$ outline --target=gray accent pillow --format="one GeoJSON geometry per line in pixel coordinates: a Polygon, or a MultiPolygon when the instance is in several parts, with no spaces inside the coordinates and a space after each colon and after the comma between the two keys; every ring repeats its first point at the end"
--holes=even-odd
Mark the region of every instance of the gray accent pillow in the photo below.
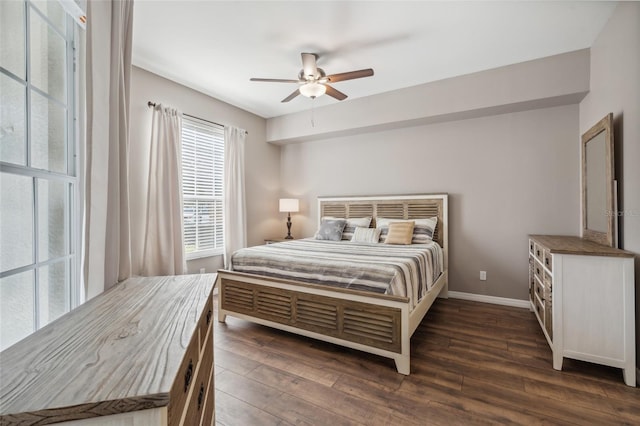
{"type": "Polygon", "coordinates": [[[346,220],[342,219],[325,219],[321,221],[321,225],[316,234],[314,239],[321,240],[341,241],[343,231],[346,224],[346,220]]]}
{"type": "Polygon", "coordinates": [[[346,240],[351,241],[355,231],[356,227],[363,227],[367,228],[370,226],[372,218],[371,216],[367,217],[357,218],[345,218],[329,216],[322,217],[322,221],[329,219],[339,219],[346,220],[346,224],[342,234],[342,240],[346,240]]]}

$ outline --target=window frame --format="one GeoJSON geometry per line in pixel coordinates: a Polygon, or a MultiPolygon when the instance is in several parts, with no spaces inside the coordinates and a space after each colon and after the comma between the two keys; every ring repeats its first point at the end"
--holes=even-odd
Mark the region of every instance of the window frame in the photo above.
{"type": "Polygon", "coordinates": [[[24,91],[24,149],[23,164],[10,163],[0,160],[0,173],[30,178],[32,191],[30,208],[33,215],[31,223],[32,241],[31,260],[29,264],[0,271],[0,278],[6,278],[32,270],[33,328],[30,334],[56,319],[43,318],[42,304],[40,286],[42,285],[41,270],[45,266],[64,264],[64,312],[66,313],[80,304],[82,297],[80,264],[81,230],[81,180],[78,173],[81,169],[79,135],[77,127],[79,113],[78,108],[79,74],[76,68],[77,56],[77,46],[80,39],[80,33],[74,20],[63,10],[64,28],[60,30],[39,7],[30,0],[23,0],[23,10],[24,52],[24,79],[0,65],[0,74],[20,84],[24,91]],[[32,162],[33,140],[33,93],[62,107],[65,115],[63,136],[65,172],[57,172],[34,167],[32,162]],[[42,20],[47,29],[64,39],[64,68],[65,100],[61,100],[34,85],[31,70],[32,39],[31,22],[34,13],[42,20]],[[40,232],[39,215],[42,207],[39,197],[39,187],[41,182],[62,182],[64,186],[64,230],[63,254],[41,259],[40,248],[40,232]]]}
{"type": "MultiPolygon", "coordinates": [[[[224,132],[224,126],[195,117],[183,114],[182,119],[181,139],[182,155],[181,161],[182,187],[183,234],[183,244],[185,251],[185,259],[189,260],[224,255],[224,189],[223,185],[224,173],[224,151],[225,147],[224,132]],[[185,179],[184,157],[185,143],[185,121],[190,127],[209,130],[212,139],[218,138],[222,141],[219,143],[222,153],[222,160],[221,169],[216,171],[215,164],[212,164],[212,187],[215,187],[216,174],[219,175],[222,192],[220,195],[205,195],[185,194],[185,179]],[[211,225],[214,231],[213,240],[214,246],[219,240],[220,246],[187,252],[187,227],[184,220],[188,201],[210,201],[219,202],[221,211],[219,219],[217,216],[211,225]],[[221,229],[220,234],[217,234],[218,225],[221,229]]],[[[196,224],[195,237],[198,241],[198,226],[199,222],[196,216],[196,224]]]]}

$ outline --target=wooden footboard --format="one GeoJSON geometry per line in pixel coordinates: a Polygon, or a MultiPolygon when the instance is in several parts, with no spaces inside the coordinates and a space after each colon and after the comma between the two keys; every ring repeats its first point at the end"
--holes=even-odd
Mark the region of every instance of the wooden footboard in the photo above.
{"type": "Polygon", "coordinates": [[[401,309],[337,298],[247,283],[222,277],[219,282],[219,302],[222,310],[238,313],[305,330],[339,339],[393,352],[401,353],[401,309]]]}
{"type": "Polygon", "coordinates": [[[446,295],[447,275],[446,270],[427,294],[411,312],[407,298],[327,287],[236,272],[219,270],[216,286],[219,290],[218,320],[223,323],[228,315],[264,325],[394,359],[398,372],[406,375],[410,374],[410,337],[438,295],[446,295]]]}

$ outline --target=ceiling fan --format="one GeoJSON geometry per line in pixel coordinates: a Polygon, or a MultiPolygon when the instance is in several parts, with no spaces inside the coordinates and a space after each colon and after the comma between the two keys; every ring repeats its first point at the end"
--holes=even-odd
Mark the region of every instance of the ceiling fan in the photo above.
{"type": "Polygon", "coordinates": [[[296,83],[300,85],[295,91],[280,102],[289,102],[300,94],[313,99],[326,93],[328,95],[340,101],[346,99],[347,95],[337,90],[328,84],[341,81],[373,76],[374,72],[372,68],[329,75],[327,75],[322,68],[317,67],[317,62],[318,55],[313,53],[301,53],[303,69],[299,72],[297,80],[285,79],[251,78],[250,81],[265,82],[296,83]]]}

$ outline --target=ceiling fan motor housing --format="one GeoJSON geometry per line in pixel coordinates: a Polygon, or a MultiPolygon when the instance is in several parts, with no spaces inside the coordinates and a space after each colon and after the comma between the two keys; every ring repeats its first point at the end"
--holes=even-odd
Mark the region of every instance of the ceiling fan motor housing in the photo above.
{"type": "Polygon", "coordinates": [[[302,84],[316,81],[325,80],[320,82],[326,82],[326,78],[326,74],[323,69],[318,67],[317,69],[316,67],[316,73],[313,75],[305,75],[304,70],[305,69],[301,69],[299,73],[298,78],[302,84]]]}

